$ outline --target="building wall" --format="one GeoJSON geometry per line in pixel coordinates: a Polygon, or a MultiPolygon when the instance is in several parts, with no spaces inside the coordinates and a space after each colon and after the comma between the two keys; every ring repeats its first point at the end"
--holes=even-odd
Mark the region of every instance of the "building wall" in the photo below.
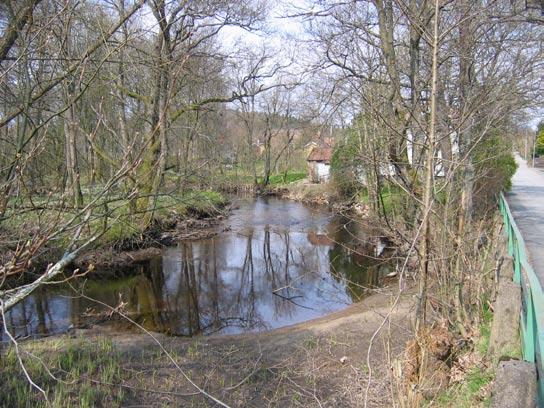
{"type": "Polygon", "coordinates": [[[329,178],[330,172],[330,164],[327,164],[323,162],[317,162],[316,165],[316,169],[317,175],[319,182],[327,182],[329,178]]]}
{"type": "Polygon", "coordinates": [[[308,172],[309,180],[313,183],[319,183],[328,182],[330,175],[330,165],[323,162],[308,161],[308,172]]]}
{"type": "Polygon", "coordinates": [[[318,183],[319,181],[317,174],[316,166],[316,162],[310,161],[307,162],[308,166],[308,174],[309,180],[313,183],[318,183]]]}

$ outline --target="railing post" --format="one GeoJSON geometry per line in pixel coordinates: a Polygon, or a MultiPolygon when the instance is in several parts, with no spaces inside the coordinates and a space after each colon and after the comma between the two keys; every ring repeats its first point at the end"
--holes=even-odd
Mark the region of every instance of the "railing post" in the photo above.
{"type": "Polygon", "coordinates": [[[514,255],[514,234],[510,219],[508,218],[507,226],[508,232],[508,253],[512,258],[514,255]]]}
{"type": "Polygon", "coordinates": [[[499,206],[504,219],[504,223],[508,241],[508,254],[513,258],[514,268],[513,281],[521,285],[522,306],[520,324],[521,343],[523,359],[536,364],[537,372],[539,377],[538,384],[538,394],[540,406],[544,406],[544,373],[542,355],[544,351],[544,294],[541,283],[528,261],[524,240],[516,224],[504,195],[501,192],[499,206]]]}
{"type": "Polygon", "coordinates": [[[534,317],[535,323],[535,361],[539,378],[538,383],[538,396],[539,406],[544,406],[544,380],[542,377],[542,352],[544,349],[543,344],[544,338],[544,334],[540,328],[544,327],[542,320],[537,314],[539,309],[535,307],[535,313],[534,317]]]}
{"type": "Polygon", "coordinates": [[[536,323],[534,305],[531,291],[529,289],[529,293],[522,292],[522,295],[525,300],[525,308],[526,306],[525,316],[523,316],[523,308],[522,311],[522,319],[525,319],[525,332],[523,335],[523,357],[525,361],[535,362],[535,344],[538,338],[538,335],[536,327],[536,323]]]}
{"type": "Polygon", "coordinates": [[[513,256],[514,260],[514,274],[513,279],[515,283],[520,284],[521,284],[521,268],[520,249],[520,245],[519,241],[515,238],[514,239],[514,252],[513,256]]]}

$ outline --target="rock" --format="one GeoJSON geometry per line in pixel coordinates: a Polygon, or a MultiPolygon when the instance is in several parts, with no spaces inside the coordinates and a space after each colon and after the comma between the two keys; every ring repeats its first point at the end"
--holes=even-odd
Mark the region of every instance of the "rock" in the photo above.
{"type": "Polygon", "coordinates": [[[506,361],[501,361],[498,366],[492,393],[491,407],[496,408],[532,408],[537,406],[537,376],[535,364],[523,361],[515,360],[510,360],[506,361]]]}
{"type": "Polygon", "coordinates": [[[499,287],[497,298],[494,307],[494,315],[491,329],[489,350],[488,351],[489,355],[496,359],[520,348],[519,332],[521,305],[521,289],[519,285],[513,282],[501,281],[499,287]]]}
{"type": "Polygon", "coordinates": [[[506,255],[502,257],[502,258],[500,266],[498,273],[499,281],[505,281],[510,282],[513,280],[514,270],[513,258],[508,255],[506,255]]]}

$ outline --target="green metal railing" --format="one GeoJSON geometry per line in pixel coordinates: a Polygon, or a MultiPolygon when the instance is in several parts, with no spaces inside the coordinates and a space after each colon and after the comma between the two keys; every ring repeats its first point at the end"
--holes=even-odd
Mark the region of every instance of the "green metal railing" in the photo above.
{"type": "Polygon", "coordinates": [[[514,272],[513,281],[521,285],[522,295],[522,301],[520,330],[523,355],[523,360],[536,363],[539,380],[538,385],[539,402],[544,402],[544,370],[542,358],[542,351],[544,351],[544,295],[541,284],[532,267],[528,262],[526,249],[524,240],[516,224],[504,195],[501,192],[499,204],[501,214],[504,220],[505,229],[508,237],[508,253],[513,259],[514,272]]]}

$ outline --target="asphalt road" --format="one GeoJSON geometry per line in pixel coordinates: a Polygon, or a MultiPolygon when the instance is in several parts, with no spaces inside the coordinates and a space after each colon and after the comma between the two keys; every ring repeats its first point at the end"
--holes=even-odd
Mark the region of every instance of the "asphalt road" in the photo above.
{"type": "Polygon", "coordinates": [[[521,232],[526,244],[529,260],[540,280],[542,286],[544,286],[544,169],[534,168],[528,167],[526,162],[521,157],[517,156],[518,169],[512,180],[512,189],[506,196],[513,216],[521,232]]]}

